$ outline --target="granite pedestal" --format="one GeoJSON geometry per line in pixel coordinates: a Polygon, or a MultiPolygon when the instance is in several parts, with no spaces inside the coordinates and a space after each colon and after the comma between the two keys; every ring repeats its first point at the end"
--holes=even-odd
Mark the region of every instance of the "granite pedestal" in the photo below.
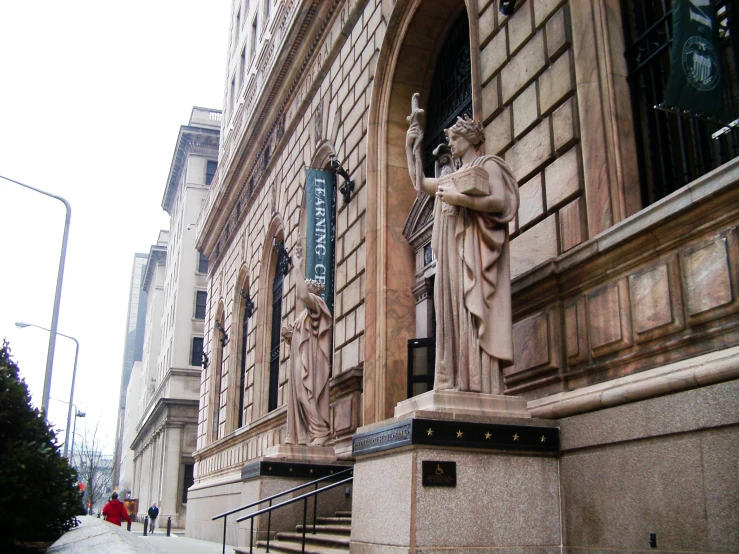
{"type": "MultiPolygon", "coordinates": [[[[440,404],[437,392],[436,396],[396,409],[397,417],[359,429],[353,440],[355,462],[351,552],[359,554],[390,553],[443,554],[493,551],[497,554],[559,553],[561,542],[560,506],[558,474],[559,430],[555,422],[521,417],[480,415],[480,402],[472,403],[468,414],[418,409],[440,404]],[[445,475],[438,479],[443,467],[445,475]]],[[[465,393],[453,393],[455,402],[461,402],[465,393]]],[[[513,398],[513,413],[520,413],[513,398]]]]}

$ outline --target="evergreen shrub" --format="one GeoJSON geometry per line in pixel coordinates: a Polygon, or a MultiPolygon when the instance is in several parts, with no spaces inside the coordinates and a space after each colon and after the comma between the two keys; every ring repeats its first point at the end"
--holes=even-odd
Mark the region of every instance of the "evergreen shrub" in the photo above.
{"type": "Polygon", "coordinates": [[[74,525],[81,506],[81,494],[77,485],[77,473],[60,454],[55,433],[50,427],[39,410],[32,407],[27,385],[19,377],[18,367],[11,358],[8,343],[4,340],[0,352],[0,552],[15,552],[34,543],[53,542],[74,525]]]}

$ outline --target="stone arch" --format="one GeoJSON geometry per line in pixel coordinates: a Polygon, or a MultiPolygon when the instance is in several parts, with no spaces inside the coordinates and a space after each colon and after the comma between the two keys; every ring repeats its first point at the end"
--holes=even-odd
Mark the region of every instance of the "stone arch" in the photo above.
{"type": "Polygon", "coordinates": [[[364,425],[393,416],[394,405],[406,398],[407,344],[415,329],[414,297],[411,290],[415,282],[413,253],[402,232],[416,197],[408,175],[405,152],[406,117],[410,112],[410,100],[413,93],[421,91],[421,108],[428,102],[423,93],[429,89],[439,49],[446,33],[460,11],[466,8],[470,25],[473,108],[473,116],[479,114],[481,105],[480,68],[478,46],[477,2],[467,0],[398,0],[388,21],[388,28],[378,59],[369,111],[367,158],[367,183],[368,189],[366,327],[364,371],[364,425]]]}
{"type": "Polygon", "coordinates": [[[268,413],[269,376],[270,349],[272,310],[272,284],[274,279],[278,257],[273,247],[273,239],[285,240],[287,236],[282,216],[276,212],[270,221],[262,248],[261,262],[257,284],[256,301],[257,307],[254,358],[254,375],[252,411],[252,420],[262,417],[268,413]]]}

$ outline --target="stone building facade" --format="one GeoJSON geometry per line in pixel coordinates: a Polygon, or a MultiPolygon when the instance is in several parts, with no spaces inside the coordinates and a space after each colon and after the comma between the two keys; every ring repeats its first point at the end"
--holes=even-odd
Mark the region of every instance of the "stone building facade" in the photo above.
{"type": "MultiPolygon", "coordinates": [[[[415,196],[406,168],[405,139],[411,94],[418,91],[427,114],[434,102],[466,110],[485,124],[485,153],[504,157],[520,184],[521,207],[510,227],[515,364],[505,370],[506,393],[526,398],[532,417],[555,420],[563,433],[558,465],[562,527],[537,539],[537,546],[631,551],[644,548],[653,530],[666,550],[739,551],[739,485],[733,460],[739,449],[737,387],[739,340],[737,209],[739,170],[735,131],[714,142],[698,122],[680,123],[674,114],[655,116],[640,84],[643,61],[629,54],[644,22],[635,22],[636,3],[599,0],[529,0],[514,2],[512,15],[503,15],[497,0],[420,0],[234,1],[218,170],[200,216],[196,247],[210,259],[205,346],[210,362],[201,379],[194,485],[191,489],[187,525],[189,535],[219,541],[222,526],[209,518],[254,499],[240,469],[285,439],[286,347],[271,339],[282,322],[292,321],[297,310],[293,283],[279,279],[277,241],[290,250],[306,237],[305,167],[327,169],[334,154],[357,185],[347,203],[338,195],[335,214],[334,323],[331,405],[332,442],[340,459],[352,461],[351,438],[357,428],[390,419],[397,403],[408,398],[410,342],[432,336],[434,255],[428,252],[430,201],[415,196]],[[654,124],[666,143],[707,152],[699,165],[697,150],[671,162],[657,146],[654,124]],[[445,70],[454,84],[466,79],[468,92],[435,84],[435,75],[445,70]],[[455,50],[452,30],[466,37],[455,50]]],[[[736,73],[727,73],[726,96],[737,105],[736,73]]],[[[228,526],[228,543],[244,542],[245,529],[228,526]]],[[[662,3],[647,2],[658,22],[662,3]]],[[[482,535],[472,547],[491,546],[482,535]]],[[[352,542],[364,543],[353,529],[352,542]]]]}
{"type": "Polygon", "coordinates": [[[193,225],[196,220],[215,170],[219,137],[220,111],[195,107],[192,112],[189,122],[180,129],[161,206],[170,216],[170,230],[161,232],[158,242],[150,251],[143,286],[148,293],[146,334],[135,435],[130,444],[134,462],[132,496],[139,500],[139,517],[143,519],[152,501],[158,504],[162,523],[170,516],[174,527],[184,527],[187,504],[187,489],[192,485],[198,405],[198,393],[201,374],[203,330],[205,313],[207,260],[195,250],[193,225]]]}

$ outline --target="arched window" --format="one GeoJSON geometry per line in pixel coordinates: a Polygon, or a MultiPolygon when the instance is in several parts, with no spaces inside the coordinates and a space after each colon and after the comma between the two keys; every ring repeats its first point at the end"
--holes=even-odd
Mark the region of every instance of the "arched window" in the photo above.
{"type": "Polygon", "coordinates": [[[280,248],[276,265],[272,289],[272,308],[271,331],[269,375],[268,406],[268,412],[277,408],[278,402],[279,370],[281,338],[281,317],[282,319],[281,307],[284,275],[284,271],[288,263],[286,252],[284,248],[280,248]]]}
{"type": "Polygon", "coordinates": [[[214,364],[212,377],[213,381],[212,397],[212,436],[214,441],[219,438],[220,415],[221,405],[221,393],[224,364],[225,346],[228,340],[228,336],[223,325],[223,314],[216,322],[216,338],[218,339],[216,345],[216,359],[214,364]]]}
{"type": "Polygon", "coordinates": [[[462,10],[448,31],[445,41],[439,52],[434,71],[431,87],[428,96],[428,111],[423,148],[425,168],[424,173],[430,177],[434,177],[434,158],[432,152],[440,144],[446,142],[443,130],[453,125],[458,116],[465,114],[472,116],[472,93],[469,22],[466,10],[462,10]]]}
{"type": "Polygon", "coordinates": [[[247,289],[242,289],[241,294],[243,299],[242,306],[242,323],[241,330],[240,353],[239,393],[237,419],[237,428],[243,427],[244,421],[244,407],[247,353],[248,321],[252,314],[253,309],[253,305],[247,289]]]}

